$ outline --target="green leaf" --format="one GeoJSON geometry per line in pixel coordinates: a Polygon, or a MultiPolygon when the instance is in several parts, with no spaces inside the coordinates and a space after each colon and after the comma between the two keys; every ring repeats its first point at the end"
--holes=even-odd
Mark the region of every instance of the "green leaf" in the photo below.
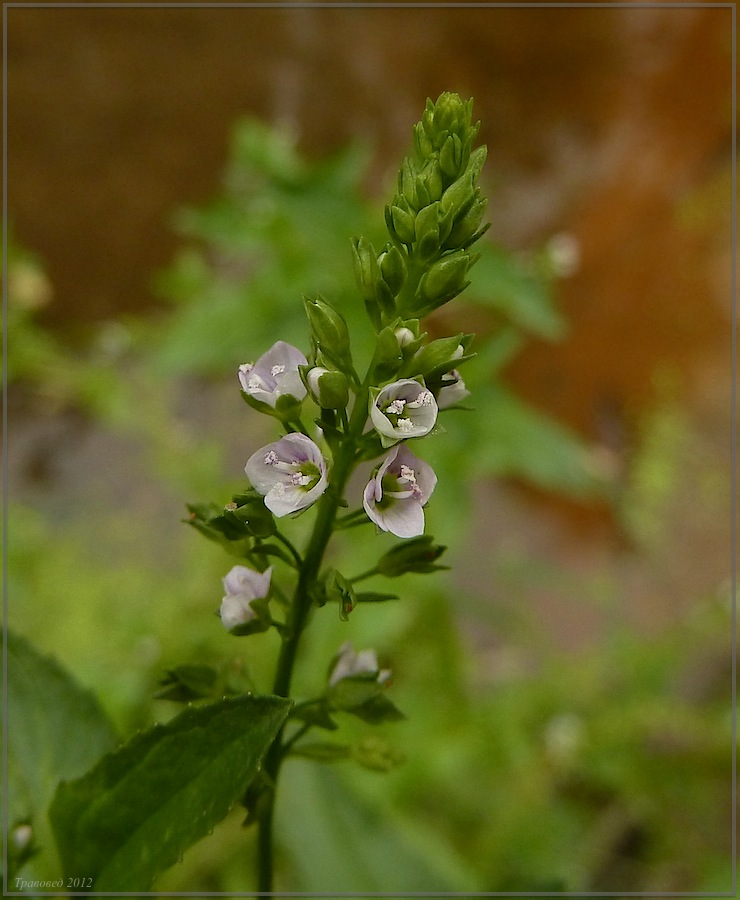
{"type": "Polygon", "coordinates": [[[222,693],[235,693],[223,687],[221,676],[213,667],[205,665],[183,665],[167,671],[166,676],[161,680],[162,689],[155,694],[155,698],[169,700],[176,702],[190,702],[194,700],[208,698],[215,698],[218,690],[222,693]]]}
{"type": "Polygon", "coordinates": [[[156,725],[105,757],[80,780],[60,784],[49,812],[66,873],[92,877],[94,891],[148,891],[155,877],[179,859],[185,850],[213,829],[245,792],[256,774],[261,759],[286,718],[291,702],[280,697],[248,695],[197,708],[188,708],[166,725],[156,725]]]}
{"type": "MultiPolygon", "coordinates": [[[[379,891],[394,897],[415,892],[461,892],[467,896],[483,889],[473,872],[473,866],[458,857],[454,849],[442,839],[423,816],[414,821],[401,818],[388,799],[387,793],[371,784],[366,797],[353,786],[352,769],[316,765],[310,761],[295,758],[284,768],[277,797],[276,824],[295,889],[325,897],[335,892],[345,894],[355,892],[363,898],[379,891]]],[[[370,773],[358,773],[374,779],[370,773]]]]}
{"type": "MultiPolygon", "coordinates": [[[[7,718],[5,725],[8,754],[8,812],[11,826],[16,821],[32,821],[37,846],[53,845],[44,813],[61,778],[77,778],[98,758],[118,743],[115,731],[93,695],[78,685],[58,662],[39,653],[28,640],[9,631],[7,635],[7,718]]],[[[48,859],[44,866],[54,864],[48,859]]]]}

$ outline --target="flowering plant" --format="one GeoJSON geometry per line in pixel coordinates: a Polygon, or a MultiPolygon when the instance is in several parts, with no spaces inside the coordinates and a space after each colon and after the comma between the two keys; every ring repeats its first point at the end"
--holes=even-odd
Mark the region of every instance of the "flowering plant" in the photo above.
{"type": "MultiPolygon", "coordinates": [[[[220,618],[227,632],[240,638],[275,628],[280,638],[271,695],[242,694],[188,709],[167,725],[138,736],[79,781],[60,785],[51,813],[66,869],[89,872],[96,890],[147,890],[153,878],[240,801],[258,830],[258,891],[273,890],[273,813],[282,765],[291,754],[339,759],[345,754],[378,769],[378,753],[351,752],[340,744],[312,744],[306,735],[314,729],[337,730],[336,718],[346,713],[372,724],[404,718],[388,696],[391,674],[371,648],[357,652],[347,640],[330,663],[323,694],[296,702],[292,695],[293,674],[306,625],[317,607],[334,606],[345,622],[359,603],[387,601],[396,595],[356,588],[367,577],[435,572],[444,549],[425,533],[425,511],[438,479],[422,455],[421,440],[440,431],[437,419],[469,394],[457,370],[470,359],[471,334],[429,340],[419,321],[464,291],[476,256],[469,250],[485,231],[485,204],[477,183],[486,155],[485,147],[472,147],[480,126],[472,122],[472,103],[448,92],[430,101],[413,131],[414,153],[402,163],[395,194],[385,210],[387,241],[379,251],[362,236],[350,244],[357,286],[374,334],[373,351],[364,374],[358,374],[348,324],[332,303],[320,296],[303,299],[309,328],[306,352],[281,340],[236,372],[243,399],[251,408],[279,420],[284,433],[275,441],[252,451],[244,468],[249,484],[227,504],[191,504],[189,522],[197,531],[225,546],[240,561],[224,576],[220,618]],[[401,539],[368,571],[349,576],[324,563],[334,532],[372,525],[401,539]],[[158,853],[154,858],[138,836],[119,849],[106,817],[107,803],[89,804],[103,783],[112,806],[135,788],[140,792],[124,825],[135,834],[157,833],[158,853]],[[289,536],[290,519],[307,514],[314,516],[307,543],[300,549],[289,536]],[[365,472],[365,488],[352,495],[349,477],[358,469],[365,472]],[[273,618],[272,600],[282,613],[273,618]]],[[[212,679],[183,670],[170,672],[167,697],[213,700],[212,679]]]]}

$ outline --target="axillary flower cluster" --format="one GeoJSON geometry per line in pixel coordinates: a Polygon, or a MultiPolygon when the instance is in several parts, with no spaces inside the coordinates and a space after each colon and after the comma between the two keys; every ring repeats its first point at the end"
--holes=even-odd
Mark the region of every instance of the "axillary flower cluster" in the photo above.
{"type": "MultiPolygon", "coordinates": [[[[487,228],[478,180],[486,155],[486,147],[472,147],[480,126],[471,122],[472,102],[448,92],[428,102],[413,132],[413,151],[400,168],[395,195],[385,209],[386,243],[378,250],[362,236],[350,242],[357,289],[374,335],[374,348],[364,376],[356,370],[348,324],[336,306],[320,295],[303,298],[309,329],[306,352],[280,339],[257,359],[237,367],[242,397],[250,407],[279,421],[284,434],[251,454],[244,468],[249,484],[226,505],[190,505],[190,524],[225,547],[240,560],[225,576],[220,618],[234,636],[276,629],[281,638],[272,694],[288,698],[299,642],[313,608],[333,604],[345,622],[359,602],[395,599],[395,595],[358,589],[357,583],[372,576],[393,578],[408,572],[427,573],[442,568],[435,563],[444,549],[425,533],[425,511],[438,479],[417,450],[423,439],[440,431],[439,417],[469,396],[459,370],[471,357],[472,334],[430,339],[420,321],[463,291],[476,256],[469,250],[487,228]],[[323,561],[334,533],[365,524],[403,539],[380,556],[374,568],[349,578],[323,561]],[[283,522],[312,508],[317,511],[306,547],[300,552],[283,530],[283,522]],[[364,489],[345,498],[351,474],[359,467],[368,467],[364,489]],[[276,597],[284,614],[276,621],[271,610],[271,600],[276,597]],[[287,576],[293,589],[277,582],[287,576]]],[[[355,652],[347,641],[331,664],[322,696],[297,704],[264,759],[264,782],[249,793],[261,826],[261,888],[270,890],[269,835],[274,788],[282,759],[291,752],[310,754],[302,736],[313,727],[335,730],[334,715],[344,711],[372,723],[403,717],[383,693],[390,682],[390,670],[381,669],[374,650],[355,652]]],[[[380,765],[376,756],[365,765],[380,765]]]]}

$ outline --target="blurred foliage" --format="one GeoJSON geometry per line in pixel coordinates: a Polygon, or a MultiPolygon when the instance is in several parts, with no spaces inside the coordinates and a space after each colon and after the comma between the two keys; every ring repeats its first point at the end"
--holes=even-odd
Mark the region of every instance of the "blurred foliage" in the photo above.
{"type": "MultiPolygon", "coordinates": [[[[358,608],[347,627],[328,607],[310,633],[296,688],[307,697],[317,692],[326,664],[351,629],[355,646],[376,646],[394,674],[393,698],[410,716],[402,725],[383,725],[375,752],[407,760],[382,776],[343,761],[328,769],[301,759],[288,765],[279,817],[281,890],[388,890],[539,891],[726,890],[729,879],[730,764],[729,603],[726,594],[697,599],[696,608],[657,637],[616,632],[596,650],[555,656],[544,647],[533,612],[520,609],[514,635],[485,590],[460,589],[451,573],[432,589],[413,573],[392,582],[402,600],[358,608]]],[[[43,486],[9,501],[8,575],[9,621],[94,690],[117,729],[124,735],[175,714],[175,704],[156,697],[168,672],[184,665],[214,665],[225,682],[265,691],[277,637],[271,633],[240,640],[225,634],[216,614],[227,558],[176,521],[186,501],[230,495],[247,455],[260,439],[256,418],[239,399],[235,368],[279,338],[300,344],[304,328],[301,292],[331,295],[349,322],[360,359],[367,354],[364,312],[353,285],[349,238],[355,233],[376,240],[382,217],[377,205],[363,196],[364,153],[355,147],[317,164],[301,159],[290,140],[250,120],[237,127],[223,191],[213,204],[179,213],[175,222],[187,246],[156,284],[170,308],[156,317],[106,323],[85,347],[73,352],[36,322],[52,291],[39,262],[12,244],[9,255],[8,380],[46,414],[81,407],[103,432],[119,436],[122,446],[60,499],[43,486]],[[119,478],[127,482],[125,496],[109,499],[119,478]]],[[[428,441],[428,458],[441,478],[429,515],[453,562],[474,530],[467,502],[483,479],[512,475],[548,489],[584,495],[603,490],[589,451],[577,437],[520,400],[506,386],[506,366],[530,334],[556,340],[566,329],[551,300],[555,267],[546,252],[518,258],[484,240],[471,287],[455,305],[455,317],[480,336],[465,374],[475,412],[450,412],[445,441],[428,441]]],[[[157,882],[159,891],[238,891],[251,882],[252,835],[236,811],[157,882]]],[[[622,515],[639,542],[659,541],[673,475],[662,448],[680,438],[680,421],[662,418],[647,438],[622,515]]],[[[371,567],[390,542],[358,540],[352,529],[341,537],[334,561],[349,574],[371,567]]],[[[25,877],[54,877],[54,854],[42,845],[21,871],[25,877]]],[[[526,572],[562,585],[562,573],[526,559],[526,572]]],[[[570,575],[574,602],[592,603],[594,591],[570,575]]],[[[32,804],[17,820],[41,822],[46,812],[32,804]]],[[[360,721],[342,725],[359,742],[368,734],[360,721]]]]}

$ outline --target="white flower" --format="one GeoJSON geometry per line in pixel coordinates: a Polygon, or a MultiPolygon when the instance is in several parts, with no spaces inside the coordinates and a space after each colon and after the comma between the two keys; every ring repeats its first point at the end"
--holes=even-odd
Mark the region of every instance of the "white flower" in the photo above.
{"type": "Polygon", "coordinates": [[[464,382],[456,369],[454,369],[442,376],[440,389],[437,396],[437,402],[439,410],[451,407],[460,402],[471,394],[466,387],[464,382]]]}
{"type": "Polygon", "coordinates": [[[371,520],[382,529],[403,538],[419,536],[424,532],[424,507],[436,486],[437,478],[430,466],[413,455],[404,445],[392,449],[365,488],[363,500],[364,509],[371,520]]]}
{"type": "Polygon", "coordinates": [[[247,363],[239,367],[238,376],[242,389],[247,395],[274,408],[279,398],[286,395],[293,397],[296,401],[300,401],[305,397],[307,392],[299,374],[298,367],[307,364],[307,359],[299,349],[283,341],[278,341],[253,364],[247,363]]]}
{"type": "Polygon", "coordinates": [[[437,403],[431,391],[414,379],[401,379],[382,388],[370,406],[370,418],[375,428],[381,436],[384,446],[409,438],[420,437],[429,433],[435,425],[438,409],[437,403]]]}
{"type": "Polygon", "coordinates": [[[341,647],[329,679],[329,686],[333,687],[340,681],[344,679],[367,675],[375,676],[374,680],[379,684],[384,684],[391,676],[391,670],[380,670],[376,652],[370,649],[355,653],[350,642],[345,642],[341,647]]]}
{"type": "Polygon", "coordinates": [[[245,471],[253,487],[265,497],[265,505],[276,517],[282,517],[308,507],[317,500],[327,488],[326,463],[317,445],[308,437],[300,433],[291,433],[276,442],[263,447],[251,456],[245,467],[245,471]]]}
{"type": "Polygon", "coordinates": [[[269,590],[272,572],[272,566],[263,573],[259,573],[243,565],[235,565],[222,580],[226,593],[222,600],[220,611],[221,620],[225,627],[230,630],[238,626],[246,624],[257,617],[257,613],[252,606],[252,601],[265,598],[269,590]]]}

